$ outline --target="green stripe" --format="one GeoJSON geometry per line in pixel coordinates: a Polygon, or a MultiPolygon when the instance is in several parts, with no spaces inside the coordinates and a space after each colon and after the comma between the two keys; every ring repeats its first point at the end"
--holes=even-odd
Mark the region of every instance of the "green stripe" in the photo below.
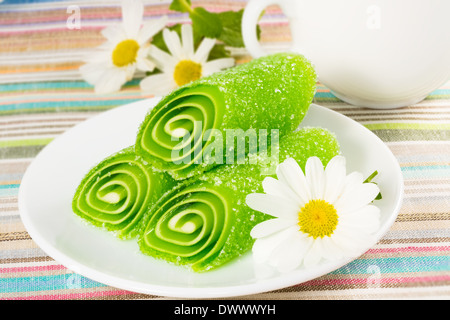
{"type": "Polygon", "coordinates": [[[54,138],[42,138],[38,139],[30,139],[14,140],[0,141],[0,148],[8,147],[27,146],[46,145],[51,142],[54,138]]]}
{"type": "Polygon", "coordinates": [[[46,146],[44,145],[36,145],[34,146],[24,146],[10,147],[0,148],[0,158],[3,159],[8,159],[29,158],[33,158],[46,146]]]}
{"type": "Polygon", "coordinates": [[[440,94],[436,95],[431,95],[424,99],[427,100],[433,100],[444,99],[448,99],[450,98],[450,94],[440,94]]]}
{"type": "Polygon", "coordinates": [[[407,141],[450,141],[450,131],[446,130],[401,130],[389,129],[387,130],[373,130],[372,132],[376,134],[380,139],[386,142],[407,141]]]}
{"type": "Polygon", "coordinates": [[[403,129],[426,130],[450,130],[450,123],[373,123],[363,125],[370,130],[374,130],[399,129],[403,129]]]}

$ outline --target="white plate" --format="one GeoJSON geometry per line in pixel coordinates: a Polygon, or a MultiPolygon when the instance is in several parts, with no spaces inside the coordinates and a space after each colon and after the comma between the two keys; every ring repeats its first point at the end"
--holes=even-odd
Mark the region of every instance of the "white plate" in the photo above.
{"type": "MultiPolygon", "coordinates": [[[[53,141],[41,151],[26,171],[19,190],[19,209],[22,220],[30,236],[47,254],[70,270],[99,282],[115,287],[136,292],[171,297],[198,298],[231,297],[258,293],[295,285],[331,272],[352,260],[345,260],[320,265],[311,270],[299,269],[293,272],[262,279],[256,277],[250,253],[223,267],[207,273],[197,274],[181,267],[174,266],[141,254],[136,242],[119,240],[108,233],[87,224],[72,213],[71,204],[74,191],[85,173],[95,164],[114,152],[134,143],[137,130],[147,111],[158,102],[159,97],[137,102],[110,110],[88,120],[71,129],[53,141]]],[[[377,203],[381,210],[381,227],[376,236],[379,240],[395,220],[401,205],[403,192],[403,180],[398,162],[384,143],[368,129],[341,114],[317,105],[312,105],[301,126],[320,126],[335,132],[340,143],[343,155],[347,158],[349,171],[358,171],[367,176],[375,170],[380,173],[376,178],[384,198],[377,203]]]]}

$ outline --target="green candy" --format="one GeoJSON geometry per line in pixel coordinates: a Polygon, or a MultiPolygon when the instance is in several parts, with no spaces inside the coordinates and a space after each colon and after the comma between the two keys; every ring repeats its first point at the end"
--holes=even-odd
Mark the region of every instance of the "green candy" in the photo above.
{"type": "Polygon", "coordinates": [[[166,171],[176,179],[180,180],[197,175],[219,164],[228,163],[223,159],[214,162],[204,161],[205,149],[212,143],[217,132],[225,137],[228,129],[238,129],[242,130],[255,129],[258,135],[260,129],[279,130],[279,135],[282,136],[296,129],[306,114],[316,89],[316,74],[310,62],[301,55],[290,53],[279,53],[250,61],[250,62],[200,79],[179,88],[165,97],[151,110],[142,123],[136,139],[136,152],[158,169],[166,171]]]}
{"type": "Polygon", "coordinates": [[[72,205],[73,212],[95,226],[114,232],[118,238],[127,239],[137,235],[139,223],[143,214],[147,211],[149,206],[158,200],[162,194],[173,187],[176,183],[169,175],[156,171],[140,157],[135,154],[133,147],[129,147],[103,160],[88,172],[80,183],[73,198],[72,205]]]}
{"type": "MultiPolygon", "coordinates": [[[[220,166],[200,176],[179,184],[163,196],[142,219],[141,233],[138,238],[141,251],[148,255],[168,261],[177,265],[186,266],[197,272],[204,272],[218,267],[240,256],[249,250],[254,243],[249,233],[255,225],[272,217],[250,209],[245,203],[245,199],[248,194],[262,191],[262,182],[266,176],[266,167],[260,165],[263,161],[256,164],[237,164],[220,166]]],[[[279,163],[290,157],[297,161],[303,171],[308,157],[317,156],[325,164],[341,152],[335,136],[327,130],[319,128],[305,128],[281,137],[279,147],[279,163]]],[[[263,160],[264,154],[259,157],[263,160]]]]}

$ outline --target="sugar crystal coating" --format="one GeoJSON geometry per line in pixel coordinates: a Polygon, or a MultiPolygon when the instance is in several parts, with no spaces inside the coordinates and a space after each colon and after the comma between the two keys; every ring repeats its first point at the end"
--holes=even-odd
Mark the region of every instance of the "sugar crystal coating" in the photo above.
{"type": "MultiPolygon", "coordinates": [[[[262,192],[262,181],[269,176],[276,177],[275,173],[267,174],[265,164],[275,165],[270,153],[260,156],[262,160],[269,159],[255,164],[251,163],[220,166],[200,176],[191,179],[178,185],[172,190],[167,192],[144,217],[139,244],[143,252],[154,257],[163,259],[172,263],[189,267],[198,272],[202,272],[214,269],[240,256],[249,250],[253,244],[253,240],[250,236],[250,230],[257,224],[272,217],[247,207],[245,203],[246,196],[251,193],[262,192]],[[189,221],[188,216],[193,219],[200,215],[205,223],[199,227],[199,232],[190,238],[181,232],[166,232],[164,224],[177,216],[186,218],[185,222],[189,221]],[[212,231],[201,236],[201,230],[207,229],[212,231]]],[[[340,152],[339,145],[333,133],[321,128],[305,128],[284,136],[280,139],[279,162],[283,161],[289,157],[295,159],[303,170],[307,159],[311,156],[317,156],[325,164],[333,157],[340,152]]]]}
{"type": "Polygon", "coordinates": [[[216,164],[197,161],[211,140],[207,135],[207,129],[218,129],[225,137],[227,129],[278,129],[281,136],[296,129],[306,114],[316,89],[316,76],[313,66],[305,57],[292,53],[279,53],[257,59],[198,80],[183,86],[166,96],[151,110],[142,123],[136,141],[136,152],[155,167],[168,172],[176,179],[183,179],[194,176],[210,169],[216,164]],[[182,132],[178,129],[184,130],[192,135],[198,131],[202,132],[204,143],[188,148],[189,153],[181,149],[179,140],[175,139],[182,132]],[[182,161],[175,161],[174,151],[186,154],[182,161]],[[200,123],[201,128],[195,124],[200,123]]]}

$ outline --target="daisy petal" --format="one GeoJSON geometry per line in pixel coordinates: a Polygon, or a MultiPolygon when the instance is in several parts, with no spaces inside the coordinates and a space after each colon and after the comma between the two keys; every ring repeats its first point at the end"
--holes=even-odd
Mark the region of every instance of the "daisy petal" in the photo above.
{"type": "Polygon", "coordinates": [[[358,172],[353,172],[348,175],[347,175],[345,179],[343,188],[345,189],[353,186],[358,185],[363,183],[364,179],[362,174],[358,172]]]}
{"type": "Polygon", "coordinates": [[[332,237],[327,236],[322,238],[322,242],[323,246],[322,247],[323,251],[322,252],[323,258],[330,260],[337,260],[342,258],[342,251],[340,247],[335,243],[332,237]]]}
{"type": "Polygon", "coordinates": [[[146,44],[153,36],[163,29],[166,25],[168,20],[168,16],[162,16],[162,17],[155,21],[148,22],[144,23],[138,34],[137,40],[140,45],[146,44]]]}
{"type": "Polygon", "coordinates": [[[325,186],[325,178],[324,169],[322,164],[319,158],[314,156],[309,158],[306,163],[305,170],[305,174],[307,183],[308,183],[311,194],[312,199],[323,199],[324,192],[325,186]]]}
{"type": "Polygon", "coordinates": [[[108,68],[103,74],[100,78],[95,85],[95,92],[100,94],[104,94],[119,91],[123,84],[125,84],[127,80],[127,70],[122,68],[108,68]]]}
{"type": "Polygon", "coordinates": [[[126,81],[131,81],[137,69],[135,64],[131,64],[131,65],[126,66],[120,69],[124,69],[126,74],[126,81]]]}
{"type": "Polygon", "coordinates": [[[123,28],[120,26],[116,25],[112,25],[105,28],[101,31],[101,33],[109,42],[114,43],[118,43],[122,40],[126,39],[126,35],[123,28]]]}
{"type": "Polygon", "coordinates": [[[289,219],[296,219],[297,215],[300,208],[293,202],[287,199],[276,196],[265,194],[254,193],[247,195],[246,200],[247,205],[251,208],[255,210],[275,217],[289,219]]]}
{"type": "Polygon", "coordinates": [[[175,59],[169,54],[164,51],[153,45],[151,45],[148,53],[154,62],[158,69],[164,72],[173,71],[174,68],[176,64],[176,59],[175,59]]]}
{"type": "Polygon", "coordinates": [[[289,199],[298,205],[300,209],[304,204],[295,192],[292,191],[291,188],[282,182],[272,177],[267,177],[263,180],[262,185],[265,193],[268,194],[274,195],[282,198],[286,198],[289,199]]]}
{"type": "Polygon", "coordinates": [[[122,22],[127,38],[136,39],[139,33],[140,28],[142,23],[144,10],[144,6],[141,0],[122,0],[121,6],[122,8],[122,22]]]}
{"type": "Polygon", "coordinates": [[[325,182],[324,199],[329,203],[333,204],[336,200],[340,194],[346,175],[346,162],[345,157],[339,156],[334,156],[329,162],[326,167],[325,172],[325,182]]]}
{"type": "Polygon", "coordinates": [[[203,71],[203,76],[207,76],[220,71],[234,66],[236,61],[232,58],[221,58],[223,59],[218,59],[210,61],[204,63],[202,67],[203,71]]]}
{"type": "Polygon", "coordinates": [[[155,63],[150,60],[146,58],[137,58],[136,61],[136,65],[137,69],[138,69],[145,72],[148,71],[150,72],[154,70],[155,66],[155,63]]]}
{"type": "Polygon", "coordinates": [[[292,219],[286,219],[274,218],[276,219],[272,219],[264,221],[258,224],[251,230],[250,235],[253,238],[260,238],[268,236],[285,229],[293,225],[296,221],[292,219]]]}
{"type": "Polygon", "coordinates": [[[82,77],[85,81],[92,85],[95,85],[100,79],[106,70],[108,69],[106,63],[89,63],[82,65],[79,69],[82,77]]]}
{"type": "Polygon", "coordinates": [[[163,72],[162,74],[158,74],[147,77],[141,80],[140,87],[142,91],[151,93],[155,95],[164,95],[168,93],[177,86],[173,81],[173,79],[163,72]]]}
{"type": "Polygon", "coordinates": [[[368,233],[374,233],[379,230],[380,222],[380,209],[373,205],[367,205],[360,209],[347,214],[341,215],[339,224],[346,226],[351,226],[361,231],[368,233]]]}
{"type": "Polygon", "coordinates": [[[278,247],[276,251],[276,256],[272,257],[276,260],[276,267],[278,271],[283,272],[289,272],[295,269],[300,266],[304,258],[306,253],[309,249],[312,244],[312,239],[304,236],[297,232],[293,232],[288,239],[287,239],[280,245],[278,247]]]}
{"type": "Polygon", "coordinates": [[[347,188],[344,192],[334,204],[336,210],[342,214],[348,213],[361,208],[366,205],[370,203],[375,199],[379,192],[378,186],[372,183],[363,183],[354,186],[353,188],[347,188]]]}
{"type": "Polygon", "coordinates": [[[183,24],[181,28],[182,43],[186,56],[187,59],[192,59],[194,55],[194,48],[193,31],[192,26],[189,24],[183,24]]]}
{"type": "Polygon", "coordinates": [[[164,29],[163,34],[164,41],[172,56],[178,60],[182,60],[186,58],[183,52],[181,43],[180,39],[178,35],[175,31],[171,31],[167,29],[164,29]]]}
{"type": "Polygon", "coordinates": [[[106,65],[108,64],[112,65],[112,59],[111,59],[113,47],[111,45],[109,48],[105,49],[101,49],[98,47],[87,55],[86,56],[83,60],[85,63],[100,64],[106,65]]]}
{"type": "Polygon", "coordinates": [[[278,179],[283,182],[287,185],[296,193],[303,204],[305,204],[310,201],[311,197],[306,179],[300,167],[296,161],[291,158],[287,158],[283,163],[279,164],[276,171],[278,179]]]}
{"type": "Polygon", "coordinates": [[[333,235],[333,239],[336,245],[341,249],[343,257],[354,257],[358,255],[360,250],[368,244],[374,240],[373,236],[361,231],[356,228],[345,226],[341,224],[338,229],[336,229],[333,235]]]}
{"type": "Polygon", "coordinates": [[[305,267],[309,268],[314,266],[318,264],[322,257],[322,247],[323,247],[321,238],[316,238],[313,242],[307,253],[305,255],[304,259],[304,263],[305,267]]]}
{"type": "Polygon", "coordinates": [[[192,60],[198,63],[202,64],[206,62],[208,58],[210,52],[214,46],[217,40],[209,38],[204,38],[194,55],[192,60]]]}
{"type": "Polygon", "coordinates": [[[343,194],[347,193],[351,193],[354,188],[356,188],[363,183],[363,179],[364,179],[362,174],[358,172],[353,172],[348,175],[345,178],[342,185],[340,193],[338,197],[334,202],[335,203],[341,198],[343,194]]]}
{"type": "Polygon", "coordinates": [[[291,231],[288,229],[282,231],[263,238],[260,238],[255,241],[252,248],[253,258],[256,263],[262,263],[266,262],[273,253],[273,250],[277,248],[284,240],[290,236],[291,231]]]}

